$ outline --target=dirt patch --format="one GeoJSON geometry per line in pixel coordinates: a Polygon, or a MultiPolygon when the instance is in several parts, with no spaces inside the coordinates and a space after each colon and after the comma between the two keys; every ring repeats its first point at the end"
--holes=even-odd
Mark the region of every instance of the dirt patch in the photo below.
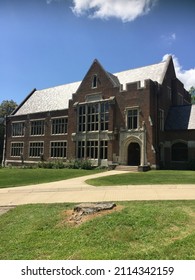
{"type": "Polygon", "coordinates": [[[0,206],[0,215],[2,215],[9,211],[10,210],[16,207],[12,206],[0,206]]]}
{"type": "Polygon", "coordinates": [[[113,213],[121,211],[123,208],[124,210],[124,206],[120,205],[116,205],[111,209],[100,210],[96,212],[87,212],[83,214],[77,211],[73,210],[69,210],[63,211],[62,216],[63,216],[62,220],[60,224],[62,226],[66,224],[70,225],[71,226],[79,226],[85,222],[86,222],[93,219],[107,215],[113,213]]]}

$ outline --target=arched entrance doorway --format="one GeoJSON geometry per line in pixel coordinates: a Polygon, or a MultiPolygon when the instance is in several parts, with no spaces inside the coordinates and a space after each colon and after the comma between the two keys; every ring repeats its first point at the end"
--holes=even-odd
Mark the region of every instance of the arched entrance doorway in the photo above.
{"type": "Polygon", "coordinates": [[[131,142],[128,147],[128,165],[133,166],[139,166],[140,164],[140,146],[139,144],[135,142],[131,142]]]}

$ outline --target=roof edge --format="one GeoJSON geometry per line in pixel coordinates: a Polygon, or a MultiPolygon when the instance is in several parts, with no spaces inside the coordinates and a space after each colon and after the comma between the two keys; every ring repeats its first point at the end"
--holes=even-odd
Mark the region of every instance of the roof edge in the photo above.
{"type": "Polygon", "coordinates": [[[10,116],[12,116],[16,114],[17,112],[24,104],[30,97],[36,90],[37,92],[37,90],[35,87],[27,96],[19,105],[11,114],[10,116]]]}
{"type": "Polygon", "coordinates": [[[166,58],[164,70],[161,76],[160,80],[160,84],[163,84],[164,79],[168,68],[172,60],[172,56],[170,55],[168,55],[167,60],[166,58]]]}

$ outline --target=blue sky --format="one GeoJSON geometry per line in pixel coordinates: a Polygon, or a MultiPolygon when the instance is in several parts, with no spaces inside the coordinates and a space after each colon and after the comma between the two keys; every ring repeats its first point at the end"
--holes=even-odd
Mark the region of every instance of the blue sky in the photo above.
{"type": "Polygon", "coordinates": [[[186,87],[195,86],[195,0],[189,0],[182,1],[176,0],[57,0],[0,0],[0,36],[1,40],[0,47],[0,101],[14,99],[19,105],[33,88],[41,89],[82,80],[95,58],[97,58],[106,70],[112,73],[160,62],[166,54],[173,54],[178,77],[182,80],[186,87]]]}

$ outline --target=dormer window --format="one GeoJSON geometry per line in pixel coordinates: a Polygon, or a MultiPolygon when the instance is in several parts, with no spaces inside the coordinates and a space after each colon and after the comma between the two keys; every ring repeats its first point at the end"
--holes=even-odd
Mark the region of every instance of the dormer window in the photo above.
{"type": "Polygon", "coordinates": [[[97,75],[93,75],[92,84],[92,88],[97,88],[97,82],[98,78],[97,80],[97,75]]]}

